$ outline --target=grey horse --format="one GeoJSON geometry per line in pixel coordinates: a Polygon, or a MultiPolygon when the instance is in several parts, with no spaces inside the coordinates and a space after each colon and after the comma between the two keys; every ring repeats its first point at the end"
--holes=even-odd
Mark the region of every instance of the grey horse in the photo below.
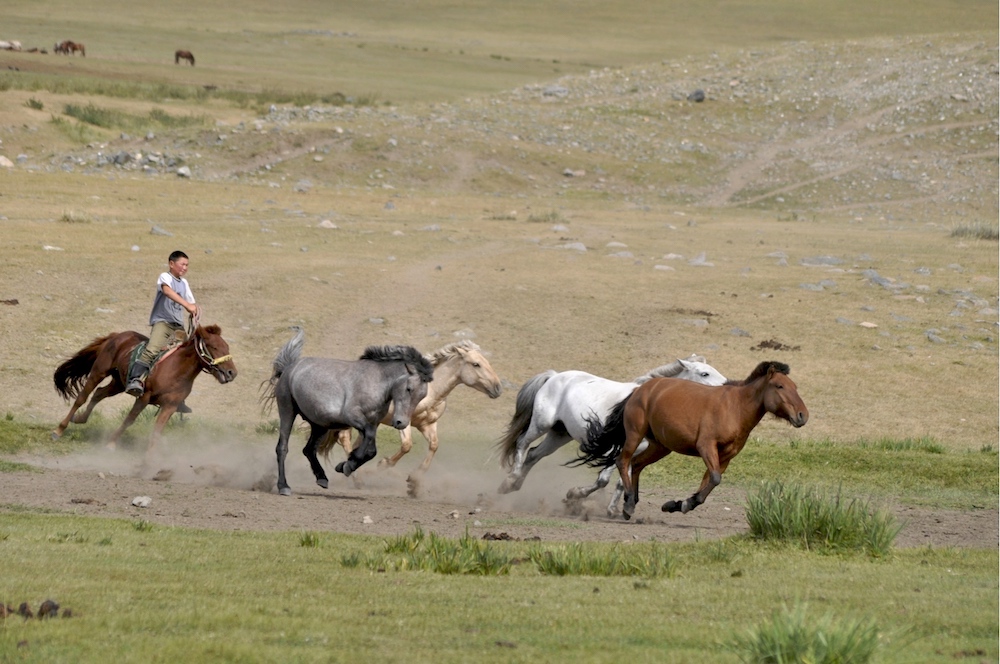
{"type": "Polygon", "coordinates": [[[289,438],[295,418],[300,415],[312,428],[304,451],[320,488],[328,488],[328,479],[317,457],[317,443],[328,433],[353,428],[362,433],[362,439],[346,460],[336,465],[336,471],[349,476],[359,467],[376,456],[376,429],[393,407],[392,426],[400,430],[408,426],[414,409],[427,393],[427,384],[433,379],[433,366],[419,351],[410,346],[372,346],[367,348],[358,361],[352,361],[300,356],[305,334],[302,328],[296,328],[296,333],[274,358],[272,376],[266,384],[262,402],[276,401],[280,420],[276,451],[278,467],[277,485],[280,495],[292,495],[286,479],[285,466],[289,438]]]}

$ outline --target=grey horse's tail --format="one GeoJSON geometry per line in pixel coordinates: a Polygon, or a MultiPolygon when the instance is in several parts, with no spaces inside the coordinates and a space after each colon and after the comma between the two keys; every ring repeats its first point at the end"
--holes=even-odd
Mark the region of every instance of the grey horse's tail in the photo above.
{"type": "Polygon", "coordinates": [[[517,395],[515,412],[503,436],[496,444],[501,456],[501,463],[503,467],[508,469],[512,467],[517,449],[517,439],[526,431],[532,419],[535,398],[538,392],[547,381],[557,373],[553,370],[548,370],[531,378],[522,386],[517,395]]]}
{"type": "Polygon", "coordinates": [[[260,399],[264,412],[269,412],[275,397],[275,388],[284,371],[299,359],[304,341],[304,329],[299,326],[292,326],[296,334],[279,351],[272,363],[272,376],[261,384],[262,393],[260,399]]]}
{"type": "Polygon", "coordinates": [[[580,458],[565,464],[569,466],[587,465],[594,467],[607,467],[613,465],[623,448],[626,436],[624,421],[624,411],[627,404],[632,395],[630,395],[614,406],[603,423],[595,412],[592,417],[587,417],[588,427],[587,440],[580,445],[580,458]]]}

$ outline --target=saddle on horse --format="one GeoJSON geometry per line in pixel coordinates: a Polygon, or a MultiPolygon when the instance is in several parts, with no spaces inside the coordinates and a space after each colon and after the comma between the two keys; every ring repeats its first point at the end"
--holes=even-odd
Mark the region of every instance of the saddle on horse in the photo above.
{"type": "MultiPolygon", "coordinates": [[[[180,338],[177,341],[161,349],[154,358],[151,364],[147,364],[139,360],[147,345],[147,341],[143,341],[137,344],[130,355],[126,393],[136,398],[141,398],[145,391],[145,380],[154,367],[168,355],[180,346],[180,338]]],[[[183,400],[177,409],[178,413],[185,414],[193,412],[183,400]]]]}

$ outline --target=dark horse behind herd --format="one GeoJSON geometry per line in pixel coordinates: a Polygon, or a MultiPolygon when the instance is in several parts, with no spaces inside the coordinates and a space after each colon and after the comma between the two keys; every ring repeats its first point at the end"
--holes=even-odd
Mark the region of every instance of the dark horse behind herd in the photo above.
{"type": "MultiPolygon", "coordinates": [[[[150,452],[156,447],[163,429],[179,405],[190,393],[194,381],[201,372],[210,373],[221,383],[230,383],[236,378],[237,370],[229,353],[229,347],[217,325],[197,327],[189,338],[155,364],[145,384],[145,391],[110,438],[107,446],[113,449],[125,429],[130,426],[147,405],[160,406],[149,447],[150,452]]],[[[97,338],[57,368],[53,377],[56,390],[66,399],[75,398],[70,411],[52,434],[54,439],[60,437],[71,422],[85,423],[96,405],[104,399],[124,392],[129,370],[130,357],[136,346],[148,338],[136,332],[126,331],[97,338]],[[76,413],[93,392],[93,398],[81,414],[76,413]],[[98,387],[108,376],[112,380],[102,387],[98,387]]]]}
{"type": "Polygon", "coordinates": [[[612,409],[603,425],[598,417],[591,418],[587,442],[582,445],[580,463],[596,466],[617,465],[624,487],[625,503],[622,515],[628,520],[634,512],[638,498],[639,475],[644,468],[674,451],[683,455],[701,457],[707,467],[698,491],[683,501],[667,500],[661,511],[686,513],[704,502],[712,490],[721,483],[721,477],[730,462],[743,448],[750,434],[766,413],[771,413],[797,427],[805,425],[810,415],[793,382],[788,376],[789,367],[784,363],[769,361],[760,363],[745,380],[714,387],[674,378],[655,378],[644,383],[612,409]],[[648,447],[636,453],[642,440],[650,441],[648,447]]]}
{"type": "Polygon", "coordinates": [[[191,66],[195,66],[195,59],[193,55],[190,51],[184,50],[176,50],[175,53],[175,64],[179,64],[180,60],[185,60],[189,62],[191,66]]]}

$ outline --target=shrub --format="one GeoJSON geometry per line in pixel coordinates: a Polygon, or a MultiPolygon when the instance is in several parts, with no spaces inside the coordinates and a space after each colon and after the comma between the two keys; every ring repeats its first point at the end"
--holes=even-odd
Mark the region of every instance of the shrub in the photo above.
{"type": "Polygon", "coordinates": [[[832,498],[818,492],[794,485],[786,486],[779,482],[768,482],[763,485],[755,495],[748,496],[746,515],[752,537],[757,539],[799,542],[807,549],[835,550],[861,550],[874,557],[887,556],[901,528],[887,512],[870,510],[868,505],[855,500],[844,501],[839,492],[832,498]]]}
{"type": "Polygon", "coordinates": [[[985,222],[977,222],[970,224],[965,224],[955,227],[949,236],[953,237],[975,239],[990,240],[997,241],[1000,237],[1000,228],[985,222]]]}
{"type": "Polygon", "coordinates": [[[773,616],[770,622],[749,630],[746,634],[735,638],[727,645],[744,662],[759,664],[784,664],[797,663],[824,664],[838,664],[846,662],[861,664],[871,661],[879,645],[878,626],[871,620],[845,620],[837,622],[828,614],[813,622],[807,618],[805,608],[800,606],[791,610],[785,608],[773,616]]]}
{"type": "Polygon", "coordinates": [[[664,546],[654,545],[651,551],[629,549],[625,553],[618,545],[605,554],[578,543],[567,546],[551,550],[536,546],[529,551],[529,558],[541,573],[550,575],[615,576],[674,577],[676,564],[664,546]]]}

